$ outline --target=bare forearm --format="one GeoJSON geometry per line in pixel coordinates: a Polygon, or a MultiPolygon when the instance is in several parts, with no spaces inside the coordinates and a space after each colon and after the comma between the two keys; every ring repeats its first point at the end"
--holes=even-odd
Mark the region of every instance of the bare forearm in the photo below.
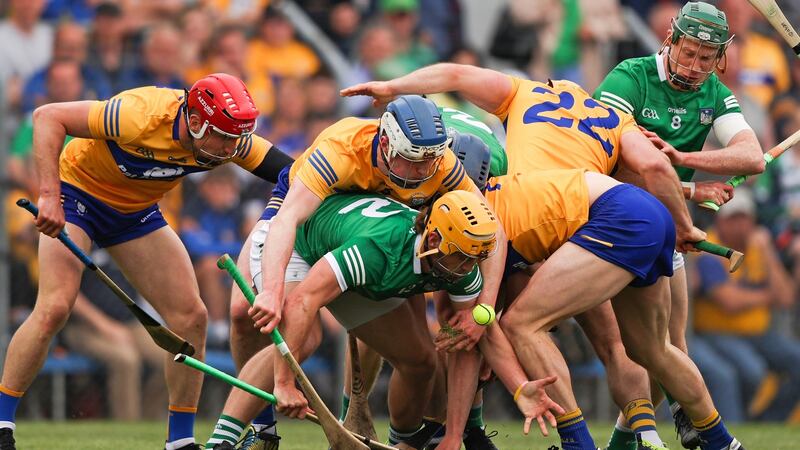
{"type": "Polygon", "coordinates": [[[738,175],[751,175],[763,172],[765,165],[761,149],[757,142],[746,141],[739,142],[718,150],[712,150],[684,153],[679,164],[684,167],[690,168],[713,174],[733,176],[738,175]]]}
{"type": "Polygon", "coordinates": [[[459,89],[457,78],[453,76],[455,71],[459,66],[455,64],[447,63],[441,63],[425,67],[398,78],[391,80],[388,83],[394,95],[417,94],[430,94],[455,91],[459,89]]]}
{"type": "Polygon", "coordinates": [[[33,150],[39,181],[40,196],[60,196],[59,158],[66,136],[66,128],[49,114],[47,109],[39,108],[33,113],[33,150]]]}
{"type": "MultiPolygon", "coordinates": [[[[298,358],[298,363],[302,362],[302,356],[298,350],[301,346],[305,336],[308,336],[311,327],[316,317],[317,311],[310,308],[300,299],[294,299],[284,310],[285,315],[279,326],[285,343],[296,358],[298,358]]],[[[275,380],[276,384],[285,384],[292,383],[294,379],[294,374],[286,361],[282,358],[277,358],[274,366],[275,380]]]]}
{"type": "Polygon", "coordinates": [[[676,226],[680,230],[689,230],[693,225],[690,215],[685,202],[684,190],[674,171],[671,169],[666,169],[649,171],[642,174],[645,188],[666,206],[672,216],[676,226]]]}
{"type": "Polygon", "coordinates": [[[478,303],[482,303],[494,306],[495,304],[505,268],[505,264],[507,249],[507,242],[505,234],[501,226],[497,234],[497,249],[494,255],[480,263],[480,270],[483,277],[483,286],[480,294],[478,298],[478,303]]]}
{"type": "Polygon", "coordinates": [[[517,358],[512,345],[503,332],[499,324],[495,323],[488,328],[486,333],[479,343],[479,347],[482,354],[509,392],[514,393],[521,384],[528,380],[528,378],[517,358]]]}

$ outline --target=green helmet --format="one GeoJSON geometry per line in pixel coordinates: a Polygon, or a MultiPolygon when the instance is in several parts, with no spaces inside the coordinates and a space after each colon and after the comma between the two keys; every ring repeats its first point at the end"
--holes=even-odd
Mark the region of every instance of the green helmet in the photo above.
{"type": "Polygon", "coordinates": [[[723,47],[729,41],[729,28],[725,13],[716,8],[715,6],[704,2],[689,2],[682,7],[677,17],[672,23],[672,42],[675,44],[680,37],[686,35],[709,44],[715,44],[723,47]]]}

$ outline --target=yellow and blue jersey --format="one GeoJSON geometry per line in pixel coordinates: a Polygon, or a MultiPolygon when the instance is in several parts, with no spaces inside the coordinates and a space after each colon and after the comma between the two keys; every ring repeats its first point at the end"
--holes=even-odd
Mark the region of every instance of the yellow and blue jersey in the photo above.
{"type": "Polygon", "coordinates": [[[289,173],[290,182],[297,176],[318,198],[323,199],[335,193],[361,191],[374,192],[386,195],[412,207],[418,207],[426,203],[437,193],[444,193],[454,190],[478,190],[452,151],[447,149],[434,175],[414,188],[402,188],[393,183],[379,168],[378,158],[382,157],[379,153],[378,138],[379,120],[369,120],[354,118],[345,118],[325,129],[305,152],[297,158],[289,173]]]}
{"type": "MultiPolygon", "coordinates": [[[[145,87],[125,91],[106,101],[98,101],[90,108],[88,124],[92,139],[75,138],[68,143],[60,155],[60,179],[122,213],[131,213],[144,210],[154,205],[187,174],[211,169],[196,164],[191,150],[183,148],[179,141],[179,124],[183,117],[183,91],[156,87],[145,87]]],[[[249,171],[253,171],[261,164],[272,145],[258,136],[246,137],[239,154],[231,161],[249,171]]]]}
{"type": "Polygon", "coordinates": [[[512,89],[509,95],[493,113],[503,122],[507,132],[506,151],[508,158],[508,173],[524,173],[534,170],[569,169],[584,169],[605,174],[613,174],[618,160],[621,135],[631,131],[639,131],[633,117],[616,110],[593,98],[576,84],[565,81],[544,83],[511,77],[512,89]]]}

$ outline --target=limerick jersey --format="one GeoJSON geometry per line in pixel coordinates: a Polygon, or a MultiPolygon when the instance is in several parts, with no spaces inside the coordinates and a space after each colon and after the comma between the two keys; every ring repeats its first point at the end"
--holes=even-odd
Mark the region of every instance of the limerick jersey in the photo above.
{"type": "MultiPolygon", "coordinates": [[[[119,212],[129,213],[143,210],[155,204],[187,174],[211,169],[195,163],[192,151],[182,147],[179,142],[179,123],[183,119],[183,91],[152,87],[145,87],[124,91],[108,101],[96,101],[90,110],[88,124],[92,139],[73,138],[65,147],[60,156],[59,168],[61,180],[83,191],[119,212]]],[[[242,149],[232,161],[251,172],[261,164],[272,145],[259,136],[246,137],[242,149]]]]}
{"type": "Polygon", "coordinates": [[[507,173],[508,165],[507,156],[503,147],[488,125],[471,115],[456,109],[439,107],[441,114],[448,131],[448,135],[452,135],[451,130],[461,133],[471,134],[477,137],[486,144],[489,148],[491,156],[490,167],[490,176],[501,176],[507,173]]]}
{"type": "MultiPolygon", "coordinates": [[[[671,87],[668,81],[663,58],[660,54],[625,60],[616,66],[607,76],[595,92],[595,98],[634,116],[639,125],[655,133],[679,151],[692,152],[701,150],[712,127],[717,126],[724,121],[734,118],[734,114],[741,114],[740,106],[734,94],[713,74],[703,83],[698,91],[680,91],[671,87]]],[[[690,181],[694,173],[694,169],[675,167],[682,181],[690,181]]]]}
{"type": "Polygon", "coordinates": [[[378,137],[379,121],[354,118],[345,118],[325,129],[305,152],[294,163],[289,174],[290,183],[297,176],[315,194],[322,200],[334,193],[353,191],[367,191],[388,195],[413,207],[418,207],[426,203],[437,193],[444,193],[454,190],[473,190],[477,189],[452,151],[446,150],[435,174],[415,188],[401,188],[394,183],[378,168],[378,158],[383,157],[379,154],[378,137]]]}
{"type": "Polygon", "coordinates": [[[512,248],[529,263],[543,261],[558,249],[589,220],[589,196],[583,168],[572,170],[550,170],[533,173],[519,173],[490,179],[485,196],[503,227],[512,248]]]}
{"type": "Polygon", "coordinates": [[[543,83],[511,77],[512,91],[494,113],[503,121],[506,128],[506,150],[508,157],[508,173],[524,173],[534,170],[567,169],[581,168],[609,175],[614,171],[619,155],[620,136],[628,132],[638,130],[633,118],[593,99],[582,89],[573,83],[562,81],[543,83]]]}
{"type": "Polygon", "coordinates": [[[343,291],[348,289],[374,300],[381,300],[393,297],[406,297],[415,294],[446,289],[453,301],[466,301],[477,297],[482,287],[482,278],[478,267],[454,284],[448,284],[442,279],[421,271],[420,260],[415,257],[416,247],[419,243],[419,236],[414,230],[414,222],[418,212],[403,204],[386,197],[374,194],[341,194],[327,197],[320,206],[298,230],[294,250],[311,266],[323,257],[330,264],[343,291]]]}

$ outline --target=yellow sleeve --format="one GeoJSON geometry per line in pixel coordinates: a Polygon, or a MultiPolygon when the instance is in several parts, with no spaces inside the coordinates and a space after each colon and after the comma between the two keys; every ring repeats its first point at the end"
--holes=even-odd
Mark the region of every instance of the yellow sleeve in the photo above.
{"type": "Polygon", "coordinates": [[[467,173],[463,166],[452,151],[447,150],[444,155],[438,170],[445,174],[439,189],[440,194],[455,190],[460,190],[473,191],[478,189],[467,173]]]}
{"type": "Polygon", "coordinates": [[[89,115],[89,129],[93,138],[107,140],[112,140],[123,144],[127,144],[139,137],[147,125],[148,117],[148,101],[141,92],[125,91],[110,99],[97,102],[91,107],[89,115]]]}
{"type": "Polygon", "coordinates": [[[508,110],[512,101],[515,97],[521,84],[522,80],[513,76],[509,76],[509,80],[511,81],[512,85],[509,95],[505,98],[501,104],[492,114],[498,117],[501,121],[505,121],[508,115],[508,110]]]}
{"type": "Polygon", "coordinates": [[[316,148],[306,150],[306,152],[295,164],[300,164],[295,175],[316,195],[323,200],[334,193],[336,188],[346,187],[355,168],[357,163],[346,155],[340,143],[329,140],[320,141],[316,148]]]}
{"type": "Polygon", "coordinates": [[[268,152],[274,144],[259,136],[252,135],[244,138],[241,142],[241,148],[234,161],[239,166],[251,172],[257,168],[262,163],[268,152]]]}
{"type": "Polygon", "coordinates": [[[632,115],[626,113],[620,110],[616,110],[620,117],[620,123],[617,128],[619,131],[619,137],[631,131],[639,131],[638,125],[632,115]]]}

